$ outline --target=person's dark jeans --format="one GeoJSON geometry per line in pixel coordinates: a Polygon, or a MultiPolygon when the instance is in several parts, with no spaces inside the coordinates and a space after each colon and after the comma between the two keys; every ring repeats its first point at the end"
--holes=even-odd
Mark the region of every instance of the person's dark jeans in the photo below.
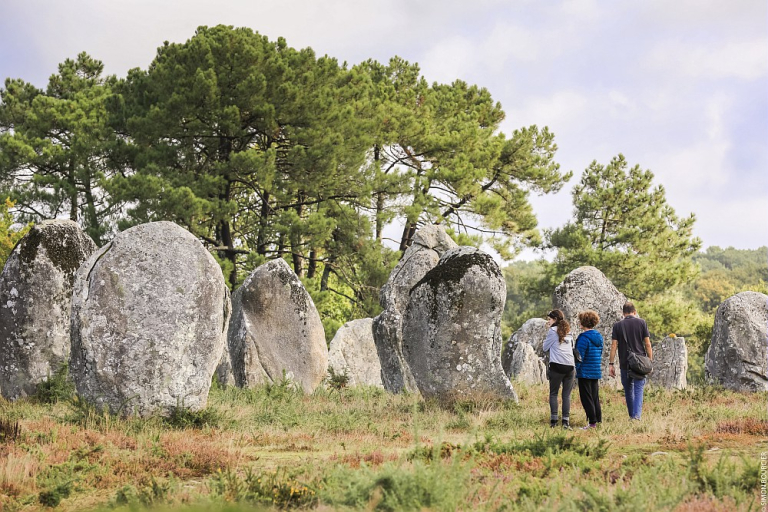
{"type": "Polygon", "coordinates": [[[579,378],[578,383],[580,398],[583,407],[586,413],[589,424],[602,423],[602,416],[599,392],[599,379],[587,379],[579,378]]]}
{"type": "Polygon", "coordinates": [[[624,392],[628,411],[630,419],[640,420],[641,416],[643,401],[643,396],[646,379],[634,379],[628,376],[628,370],[622,369],[620,371],[622,384],[624,388],[624,392]]]}
{"type": "MultiPolygon", "coordinates": [[[[575,370],[572,366],[567,373],[561,373],[554,368],[556,367],[550,364],[550,389],[549,400],[551,416],[551,421],[556,421],[558,418],[558,391],[562,385],[562,420],[569,423],[570,402],[571,394],[573,389],[575,378],[575,370]]],[[[559,367],[562,365],[556,365],[559,367]]]]}

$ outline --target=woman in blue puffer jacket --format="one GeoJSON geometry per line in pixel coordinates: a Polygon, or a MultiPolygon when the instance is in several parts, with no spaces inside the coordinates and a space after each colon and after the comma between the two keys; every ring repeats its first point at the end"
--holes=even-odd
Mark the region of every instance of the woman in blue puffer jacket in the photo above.
{"type": "Polygon", "coordinates": [[[588,425],[583,429],[595,428],[597,424],[602,422],[601,408],[599,394],[599,381],[602,377],[602,368],[603,336],[593,328],[599,323],[599,317],[596,312],[588,310],[578,314],[578,320],[583,331],[576,340],[576,347],[581,357],[581,361],[577,361],[575,365],[581,402],[587,415],[588,425]]]}

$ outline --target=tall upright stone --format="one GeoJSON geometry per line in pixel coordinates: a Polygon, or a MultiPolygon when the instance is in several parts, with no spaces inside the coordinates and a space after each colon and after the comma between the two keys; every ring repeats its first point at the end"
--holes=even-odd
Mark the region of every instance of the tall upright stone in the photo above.
{"type": "Polygon", "coordinates": [[[372,325],[374,321],[370,318],[351,320],[343,325],[337,332],[329,346],[329,369],[332,368],[336,374],[346,374],[349,379],[349,386],[364,385],[383,387],[381,379],[381,367],[373,338],[372,325]]]}
{"type": "Polygon", "coordinates": [[[511,350],[512,354],[510,358],[509,367],[504,369],[510,379],[528,384],[541,384],[546,382],[546,366],[542,358],[538,356],[533,346],[527,343],[521,342],[517,342],[511,350]]]}
{"type": "Polygon", "coordinates": [[[230,360],[235,382],[239,387],[252,387],[262,384],[280,382],[284,377],[299,385],[307,393],[311,393],[324,379],[328,365],[328,353],[323,326],[318,312],[310,296],[297,276],[283,259],[274,259],[260,266],[252,272],[233,295],[233,314],[228,335],[228,344],[230,360]]]}
{"type": "Polygon", "coordinates": [[[709,382],[718,383],[729,389],[749,392],[768,391],[768,296],[760,293],[748,291],[739,293],[725,300],[718,308],[716,312],[711,343],[705,358],[705,369],[706,377],[709,382]]]}
{"type": "Polygon", "coordinates": [[[675,335],[666,337],[660,342],[653,346],[653,371],[648,376],[648,382],[654,385],[670,389],[685,389],[687,385],[688,353],[684,337],[675,337],[675,335]]]}
{"type": "Polygon", "coordinates": [[[438,262],[441,256],[447,251],[457,247],[456,243],[449,237],[441,225],[429,225],[418,230],[414,235],[412,244],[405,252],[380,292],[380,303],[383,309],[382,313],[375,318],[373,324],[373,334],[382,369],[382,381],[386,390],[395,393],[406,391],[411,392],[418,392],[418,387],[403,356],[402,328],[405,311],[410,300],[409,295],[413,286],[421,280],[438,262]]]}
{"type": "Polygon", "coordinates": [[[507,376],[512,376],[512,361],[517,343],[524,343],[531,346],[536,357],[540,359],[544,358],[543,344],[547,331],[547,322],[542,318],[533,318],[526,321],[518,330],[513,333],[505,344],[502,354],[502,366],[507,376]]]}
{"type": "Polygon", "coordinates": [[[169,414],[176,406],[194,411],[205,408],[212,377],[223,351],[230,310],[229,293],[219,265],[195,236],[172,222],[154,222],[133,227],[119,234],[81,266],[76,275],[72,305],[72,348],[70,370],[78,392],[84,399],[117,414],[169,414]]]}
{"type": "Polygon", "coordinates": [[[471,247],[459,247],[446,252],[432,269],[412,288],[403,323],[403,354],[421,394],[426,398],[433,397],[443,401],[448,401],[479,394],[488,394],[517,400],[516,395],[501,366],[501,318],[506,296],[506,285],[500,269],[491,256],[471,247]]]}
{"type": "Polygon", "coordinates": [[[596,330],[601,333],[604,343],[602,365],[603,377],[602,384],[617,387],[621,386],[618,371],[615,378],[610,378],[608,371],[608,361],[610,353],[612,326],[623,318],[622,308],[627,299],[622,293],[618,291],[607,277],[595,267],[586,266],[577,268],[567,275],[561,284],[557,286],[553,294],[553,308],[562,310],[570,325],[575,338],[579,332],[578,315],[581,311],[590,310],[597,312],[600,318],[600,323],[596,326],[596,330]]]}
{"type": "Polygon", "coordinates": [[[39,384],[68,361],[70,352],[70,309],[74,276],[78,268],[96,249],[96,244],[71,220],[47,220],[36,225],[20,240],[10,255],[0,277],[0,391],[4,397],[11,400],[33,394],[39,384]]]}

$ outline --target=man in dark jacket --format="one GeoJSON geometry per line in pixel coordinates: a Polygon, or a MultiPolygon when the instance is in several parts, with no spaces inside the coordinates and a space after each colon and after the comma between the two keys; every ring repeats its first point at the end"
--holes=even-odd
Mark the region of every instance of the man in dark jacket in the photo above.
{"type": "Polygon", "coordinates": [[[629,374],[628,357],[629,351],[646,356],[653,360],[652,350],[649,331],[646,322],[638,317],[635,307],[630,301],[623,306],[624,319],[614,324],[612,332],[612,343],[609,361],[609,371],[611,376],[615,378],[615,356],[618,349],[621,378],[630,419],[640,420],[643,401],[644,386],[646,382],[646,378],[638,379],[632,378],[629,374]]]}
{"type": "Polygon", "coordinates": [[[599,381],[602,377],[602,370],[603,336],[593,328],[599,323],[599,317],[596,312],[589,310],[578,314],[578,320],[583,332],[577,337],[576,348],[579,352],[581,361],[576,362],[576,372],[581,402],[587,415],[588,424],[584,429],[595,428],[597,424],[602,422],[601,408],[599,394],[599,381]]]}

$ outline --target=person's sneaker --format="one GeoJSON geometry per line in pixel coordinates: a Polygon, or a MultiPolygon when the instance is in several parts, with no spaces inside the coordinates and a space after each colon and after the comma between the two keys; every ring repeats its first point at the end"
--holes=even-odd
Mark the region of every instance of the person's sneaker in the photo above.
{"type": "Polygon", "coordinates": [[[571,430],[571,427],[568,420],[563,420],[562,423],[562,428],[565,429],[571,430]]]}
{"type": "Polygon", "coordinates": [[[586,430],[594,428],[596,428],[597,425],[595,424],[588,424],[588,425],[581,428],[582,430],[586,430]]]}
{"type": "Polygon", "coordinates": [[[557,420],[551,420],[550,422],[550,426],[551,428],[555,428],[557,425],[557,420]]]}

